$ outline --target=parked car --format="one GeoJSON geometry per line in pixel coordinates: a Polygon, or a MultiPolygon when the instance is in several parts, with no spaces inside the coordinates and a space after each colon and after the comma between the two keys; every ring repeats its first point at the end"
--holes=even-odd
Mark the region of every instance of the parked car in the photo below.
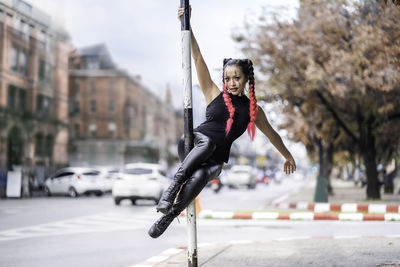
{"type": "Polygon", "coordinates": [[[100,176],[104,179],[105,185],[105,192],[111,192],[114,183],[118,173],[119,173],[119,168],[114,166],[97,166],[92,168],[100,172],[100,176]]]}
{"type": "Polygon", "coordinates": [[[94,193],[98,196],[103,195],[106,189],[104,178],[101,177],[100,172],[94,169],[85,167],[67,167],[69,168],[64,168],[57,171],[52,175],[46,179],[44,187],[45,195],[50,196],[56,194],[65,194],[71,197],[76,197],[82,194],[94,193]]]}
{"type": "Polygon", "coordinates": [[[118,173],[112,189],[112,194],[116,205],[119,205],[122,200],[127,199],[131,200],[132,204],[135,204],[136,200],[141,199],[154,200],[157,204],[164,190],[168,187],[171,180],[166,177],[166,172],[160,164],[138,163],[126,164],[123,169],[118,173]]]}
{"type": "Polygon", "coordinates": [[[233,188],[240,186],[246,186],[250,189],[254,189],[256,186],[257,182],[256,177],[256,173],[253,167],[248,165],[234,165],[230,170],[225,178],[225,182],[228,187],[233,188]]]}

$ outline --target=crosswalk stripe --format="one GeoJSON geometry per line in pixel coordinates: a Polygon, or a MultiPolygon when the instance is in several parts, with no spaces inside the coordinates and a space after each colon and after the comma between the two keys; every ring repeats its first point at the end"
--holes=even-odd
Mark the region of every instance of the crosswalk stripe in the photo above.
{"type": "Polygon", "coordinates": [[[144,215],[142,214],[139,216],[131,214],[109,213],[104,213],[100,214],[97,214],[48,223],[12,229],[9,229],[0,231],[0,241],[6,241],[26,238],[47,236],[94,232],[108,232],[133,229],[140,229],[146,227],[155,220],[154,216],[152,214],[144,215]]]}

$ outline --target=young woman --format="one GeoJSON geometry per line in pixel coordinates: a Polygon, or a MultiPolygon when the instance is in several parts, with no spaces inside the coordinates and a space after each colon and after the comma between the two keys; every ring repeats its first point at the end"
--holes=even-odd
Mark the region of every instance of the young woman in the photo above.
{"type": "MultiPolygon", "coordinates": [[[[170,224],[190,203],[202,190],[208,182],[220,174],[223,164],[228,162],[231,145],[236,139],[242,135],[246,129],[252,141],[255,133],[255,125],[264,134],[285,158],[283,170],[287,174],[293,173],[296,169],[295,162],[291,154],[283,143],[281,138],[269,123],[264,112],[257,104],[255,96],[255,86],[253,64],[249,59],[223,59],[223,76],[222,93],[211,79],[209,71],[205,63],[196,40],[192,31],[191,36],[191,50],[195,65],[199,82],[207,103],[206,120],[194,130],[194,147],[184,159],[184,139],[179,140],[178,151],[182,163],[169,187],[163,194],[156,209],[165,214],[155,222],[148,232],[151,237],[156,238],[160,236],[170,224]],[[248,82],[249,98],[245,94],[245,87],[248,82]]],[[[178,8],[178,20],[184,13],[184,8],[178,8]]]]}

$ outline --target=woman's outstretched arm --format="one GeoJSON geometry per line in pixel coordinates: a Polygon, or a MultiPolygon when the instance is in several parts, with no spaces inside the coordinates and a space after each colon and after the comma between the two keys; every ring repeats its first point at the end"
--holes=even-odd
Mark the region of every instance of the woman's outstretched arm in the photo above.
{"type": "MultiPolygon", "coordinates": [[[[201,89],[205,97],[207,105],[215,98],[220,94],[220,91],[216,85],[212,80],[207,66],[204,60],[197,42],[192,30],[191,31],[191,53],[194,60],[195,65],[198,79],[200,84],[201,89]]],[[[178,12],[178,16],[179,20],[184,13],[184,9],[179,7],[178,12]]]]}
{"type": "Polygon", "coordinates": [[[274,146],[281,154],[285,158],[284,167],[284,172],[287,174],[293,173],[296,169],[296,165],[294,160],[291,154],[284,144],[279,134],[273,129],[268,120],[262,108],[258,105],[258,110],[255,122],[256,125],[270,141],[274,146]]]}

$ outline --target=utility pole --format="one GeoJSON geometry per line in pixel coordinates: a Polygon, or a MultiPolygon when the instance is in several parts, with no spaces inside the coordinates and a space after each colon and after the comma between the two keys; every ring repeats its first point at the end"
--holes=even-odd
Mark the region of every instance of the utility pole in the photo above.
{"type": "MultiPolygon", "coordinates": [[[[180,0],[180,6],[185,9],[184,15],[181,18],[181,27],[182,49],[182,64],[183,76],[184,98],[184,135],[185,157],[190,152],[194,145],[193,126],[192,92],[191,67],[191,49],[190,40],[191,36],[190,23],[190,9],[189,0],[180,0]]],[[[187,208],[187,222],[188,244],[188,267],[198,267],[197,250],[196,214],[195,201],[193,201],[187,208]]]]}

